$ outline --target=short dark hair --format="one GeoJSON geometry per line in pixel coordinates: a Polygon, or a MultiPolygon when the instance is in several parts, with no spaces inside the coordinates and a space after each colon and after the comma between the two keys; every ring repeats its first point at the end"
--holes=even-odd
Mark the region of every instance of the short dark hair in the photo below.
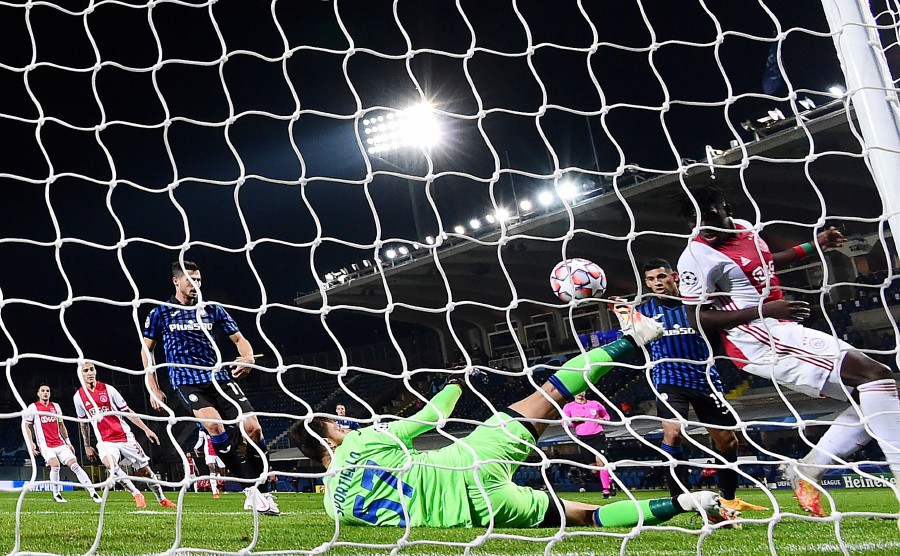
{"type": "Polygon", "coordinates": [[[47,387],[52,389],[49,384],[50,383],[44,382],[40,382],[37,386],[36,391],[41,389],[43,386],[47,386],[47,387]]]}
{"type": "Polygon", "coordinates": [[[660,258],[653,258],[646,261],[643,265],[643,272],[647,272],[659,268],[663,268],[669,270],[673,270],[672,266],[667,260],[660,258]]]}
{"type": "Polygon", "coordinates": [[[328,453],[327,449],[323,441],[315,436],[325,438],[327,434],[327,423],[333,420],[323,417],[315,417],[308,422],[304,421],[297,422],[291,427],[290,434],[291,439],[294,445],[299,448],[304,455],[314,461],[321,462],[328,453]],[[311,430],[315,435],[311,434],[311,430]]]}
{"type": "MultiPolygon", "coordinates": [[[[706,185],[690,191],[690,195],[696,202],[701,211],[712,207],[721,202],[726,205],[730,205],[727,197],[723,190],[712,186],[706,185]]],[[[679,214],[686,219],[693,219],[696,214],[696,210],[689,197],[683,201],[679,214]]]]}
{"type": "Polygon", "coordinates": [[[184,270],[191,271],[199,271],[200,269],[199,265],[192,261],[185,260],[183,263],[183,268],[181,261],[176,261],[171,264],[172,277],[176,277],[184,274],[184,270]]]}

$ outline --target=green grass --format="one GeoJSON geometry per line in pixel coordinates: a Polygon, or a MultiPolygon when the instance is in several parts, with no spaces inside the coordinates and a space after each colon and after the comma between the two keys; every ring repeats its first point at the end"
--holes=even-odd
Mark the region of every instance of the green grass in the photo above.
{"type": "MultiPolygon", "coordinates": [[[[785,513],[776,521],[772,512],[751,512],[745,517],[761,521],[744,523],[742,530],[701,530],[702,521],[684,514],[667,523],[668,529],[647,530],[636,536],[629,529],[607,529],[567,528],[562,536],[555,530],[496,530],[486,542],[483,529],[416,529],[405,539],[403,529],[342,527],[329,554],[387,554],[399,542],[413,542],[401,551],[406,554],[461,554],[465,547],[432,544],[436,541],[473,545],[473,554],[543,554],[550,541],[552,554],[619,554],[625,542],[624,554],[638,556],[696,555],[700,554],[769,555],[769,533],[779,555],[807,555],[840,554],[838,530],[849,554],[892,556],[900,553],[900,536],[896,521],[845,515],[838,521],[814,521],[785,513]],[[342,543],[363,543],[366,547],[349,547],[342,543]]],[[[335,534],[335,524],[324,514],[322,494],[278,494],[281,517],[260,516],[257,529],[252,513],[242,511],[243,495],[231,493],[213,501],[209,493],[185,494],[179,527],[175,511],[159,508],[148,492],[148,510],[137,510],[127,493],[111,492],[102,515],[103,527],[96,553],[107,555],[155,554],[177,547],[189,553],[212,550],[231,552],[245,550],[290,552],[323,551],[335,534]]],[[[65,505],[53,503],[48,492],[36,492],[25,495],[20,516],[20,545],[16,547],[16,518],[17,494],[0,492],[0,550],[7,555],[18,551],[63,554],[85,554],[93,548],[102,511],[81,491],[65,493],[69,503],[65,505]]],[[[897,512],[897,501],[888,489],[831,490],[841,512],[897,512]]],[[[788,491],[773,492],[785,512],[799,512],[788,491]]],[[[769,506],[768,498],[760,492],[740,491],[744,499],[769,506]]],[[[573,493],[565,496],[587,502],[596,501],[597,493],[573,493]]],[[[663,496],[658,492],[639,492],[640,497],[663,496]]]]}

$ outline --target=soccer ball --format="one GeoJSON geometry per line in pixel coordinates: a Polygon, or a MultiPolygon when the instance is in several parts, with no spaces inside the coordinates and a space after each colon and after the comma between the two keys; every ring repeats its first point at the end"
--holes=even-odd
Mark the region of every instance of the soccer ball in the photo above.
{"type": "Polygon", "coordinates": [[[586,259],[578,258],[563,260],[555,266],[550,275],[550,284],[553,291],[562,301],[567,302],[574,300],[603,296],[607,286],[607,280],[604,271],[596,264],[586,259]]]}
{"type": "Polygon", "coordinates": [[[579,488],[579,492],[582,493],[586,492],[586,489],[584,487],[580,487],[582,488],[579,488]]]}

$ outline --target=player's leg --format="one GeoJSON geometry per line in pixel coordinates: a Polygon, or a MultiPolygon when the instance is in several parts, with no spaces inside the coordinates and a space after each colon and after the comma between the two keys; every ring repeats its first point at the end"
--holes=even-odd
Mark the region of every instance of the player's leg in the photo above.
{"type": "Polygon", "coordinates": [[[135,503],[138,508],[146,508],[146,502],[143,495],[124,472],[119,465],[121,458],[119,447],[121,443],[101,442],[97,442],[97,449],[98,455],[104,465],[109,471],[111,477],[133,496],[135,503]]]}
{"type": "Polygon", "coordinates": [[[99,503],[102,500],[93,485],[89,477],[82,467],[78,463],[77,459],[69,449],[68,453],[61,457],[67,458],[63,462],[75,475],[80,484],[87,490],[92,500],[99,503]]]}
{"type": "Polygon", "coordinates": [[[207,461],[207,464],[210,476],[210,485],[213,498],[219,498],[218,487],[218,473],[216,464],[214,459],[212,463],[207,461]]]}
{"type": "Polygon", "coordinates": [[[135,475],[148,479],[147,483],[149,488],[157,500],[160,506],[173,508],[177,505],[168,499],[164,494],[156,476],[149,464],[149,457],[145,462],[143,458],[137,458],[132,460],[137,468],[143,461],[143,466],[135,469],[135,475]]]}
{"type": "Polygon", "coordinates": [[[62,487],[60,483],[61,471],[60,463],[57,457],[53,456],[49,457],[45,456],[45,460],[50,468],[50,476],[51,490],[54,501],[61,503],[65,503],[67,502],[63,497],[61,493],[62,487]]]}
{"type": "MultiPolygon", "coordinates": [[[[209,394],[215,408],[224,420],[242,419],[239,427],[228,428],[223,434],[229,435],[230,443],[240,442],[244,435],[248,438],[244,461],[237,460],[232,463],[221,453],[217,439],[221,441],[224,436],[211,437],[217,454],[232,471],[233,476],[254,480],[254,483],[247,485],[244,491],[246,497],[244,508],[248,510],[254,509],[259,512],[268,515],[279,515],[280,511],[272,495],[265,491],[267,487],[265,473],[268,468],[267,454],[268,450],[258,419],[253,413],[253,407],[236,382],[231,381],[219,384],[221,391],[211,384],[209,394]]],[[[226,450],[230,444],[225,443],[226,450]]]]}
{"type": "MultiPolygon", "coordinates": [[[[897,386],[889,368],[858,351],[854,350],[847,353],[840,368],[840,377],[844,384],[856,388],[860,412],[868,421],[868,427],[884,453],[887,462],[896,479],[900,483],[900,403],[897,386]]],[[[847,450],[855,446],[857,439],[850,434],[847,450]]],[[[828,394],[830,389],[827,385],[824,393],[828,394]]]]}
{"type": "Polygon", "coordinates": [[[690,490],[689,477],[689,467],[680,462],[684,462],[682,427],[678,419],[686,418],[688,414],[693,391],[666,384],[660,384],[658,388],[659,398],[657,405],[657,416],[666,420],[662,422],[663,438],[660,448],[662,452],[661,457],[662,461],[670,467],[666,477],[667,486],[671,497],[675,497],[690,490]]]}
{"type": "MultiPolygon", "coordinates": [[[[664,330],[661,324],[636,312],[630,312],[627,317],[620,317],[625,337],[600,347],[593,349],[566,362],[560,370],[553,374],[542,388],[520,401],[510,406],[511,409],[527,419],[547,420],[558,415],[558,410],[576,394],[584,391],[613,368],[612,363],[627,356],[640,346],[644,346],[663,335],[664,330]]],[[[539,437],[545,431],[550,422],[532,422],[539,437]]]]}
{"type": "MultiPolygon", "coordinates": [[[[691,512],[705,513],[711,523],[735,520],[740,513],[721,506],[718,496],[708,490],[695,493],[683,493],[675,497],[633,501],[624,500],[601,506],[566,500],[562,500],[567,525],[576,526],[619,527],[633,527],[639,525],[658,525],[680,514],[691,512]]],[[[542,527],[559,527],[559,522],[554,523],[553,511],[557,511],[550,507],[542,527]]]]}
{"type": "MultiPolygon", "coordinates": [[[[734,430],[726,427],[734,427],[737,423],[735,416],[730,409],[721,392],[705,392],[695,391],[691,398],[691,404],[700,422],[705,423],[715,450],[726,463],[734,465],[737,461],[738,440],[734,430]]],[[[738,481],[737,467],[724,467],[719,469],[716,475],[722,504],[732,510],[745,511],[763,511],[769,508],[746,502],[736,496],[738,481]]]]}

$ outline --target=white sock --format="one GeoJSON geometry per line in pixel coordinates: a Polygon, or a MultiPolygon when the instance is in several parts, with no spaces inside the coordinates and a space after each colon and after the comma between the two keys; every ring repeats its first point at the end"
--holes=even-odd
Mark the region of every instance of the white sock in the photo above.
{"type": "Polygon", "coordinates": [[[826,431],[815,446],[800,462],[809,465],[802,465],[797,468],[802,474],[818,482],[827,470],[821,466],[834,464],[836,459],[845,460],[867,444],[871,439],[860,419],[855,407],[849,406],[839,415],[835,419],[833,423],[826,431]]]}
{"type": "Polygon", "coordinates": [[[900,403],[896,382],[892,379],[883,379],[863,384],[857,387],[860,409],[864,417],[868,418],[868,426],[884,453],[888,464],[895,476],[900,476],[900,403]]]}
{"type": "Polygon", "coordinates": [[[97,492],[93,487],[90,479],[86,472],[80,466],[76,461],[69,467],[76,476],[78,480],[89,492],[92,496],[97,492]]]}
{"type": "Polygon", "coordinates": [[[122,471],[120,467],[117,466],[110,470],[110,474],[130,493],[134,496],[140,494],[140,492],[126,474],[122,471]]]}
{"type": "Polygon", "coordinates": [[[59,495],[61,491],[62,485],[59,484],[60,479],[61,467],[51,467],[50,476],[52,494],[59,495]]]}
{"type": "Polygon", "coordinates": [[[158,480],[156,475],[148,466],[147,468],[149,472],[148,480],[148,486],[158,501],[161,501],[165,499],[161,486],[156,482],[158,480]]]}
{"type": "Polygon", "coordinates": [[[211,476],[210,482],[211,488],[213,495],[219,494],[218,493],[218,484],[217,486],[218,478],[218,473],[213,473],[211,476]]]}

